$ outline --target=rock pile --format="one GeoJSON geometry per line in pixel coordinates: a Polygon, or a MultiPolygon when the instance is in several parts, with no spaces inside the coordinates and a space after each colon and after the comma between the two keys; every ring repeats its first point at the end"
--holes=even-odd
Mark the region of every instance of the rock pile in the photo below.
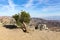
{"type": "Polygon", "coordinates": [[[46,24],[39,24],[34,28],[37,29],[44,30],[48,30],[48,28],[46,24]]]}
{"type": "Polygon", "coordinates": [[[4,17],[0,17],[0,23],[2,23],[4,25],[13,25],[17,22],[14,20],[14,18],[6,16],[2,16],[4,17]]]}

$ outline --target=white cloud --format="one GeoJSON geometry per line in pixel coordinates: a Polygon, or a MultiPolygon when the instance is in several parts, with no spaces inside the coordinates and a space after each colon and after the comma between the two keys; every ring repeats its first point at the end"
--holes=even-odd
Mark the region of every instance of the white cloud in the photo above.
{"type": "Polygon", "coordinates": [[[7,9],[14,11],[15,11],[15,5],[12,0],[8,0],[8,5],[9,3],[8,7],[10,8],[7,9]]]}
{"type": "Polygon", "coordinates": [[[50,1],[48,0],[36,0],[38,1],[38,5],[43,3],[44,4],[48,3],[50,1]]]}
{"type": "MultiPolygon", "coordinates": [[[[2,5],[0,4],[0,10],[2,10],[2,11],[0,11],[0,13],[3,13],[7,15],[10,15],[11,14],[11,15],[13,15],[13,13],[17,13],[18,12],[18,10],[24,9],[23,10],[29,11],[31,14],[32,15],[33,12],[33,16],[38,16],[39,17],[40,16],[40,17],[49,16],[50,15],[51,16],[52,14],[49,14],[47,15],[47,13],[43,13],[43,12],[49,12],[49,11],[53,11],[54,10],[54,11],[57,11],[60,10],[60,6],[59,6],[60,4],[58,3],[58,5],[52,5],[48,3],[49,0],[30,0],[26,4],[23,4],[23,5],[16,5],[16,4],[14,4],[13,0],[8,0],[8,5],[2,5]],[[45,3],[45,4],[48,4],[48,6],[45,6],[40,9],[37,10],[37,9],[36,10],[34,8],[36,8],[36,6],[40,5],[40,4],[45,3]],[[35,1],[37,1],[37,3],[36,4],[34,4],[35,1]],[[6,13],[10,13],[10,14],[6,14],[6,13]],[[37,14],[37,13],[41,13],[41,14],[37,14]],[[17,6],[17,9],[16,9],[16,6],[17,6]],[[24,6],[24,7],[21,7],[21,6],[24,6]],[[26,8],[28,8],[26,9],[26,8]],[[31,12],[31,11],[33,11],[31,12]],[[30,10],[30,11],[29,10],[30,10]]],[[[59,15],[58,13],[57,15],[59,15]]],[[[54,14],[53,15],[54,15],[54,14]]],[[[56,14],[55,14],[56,15],[56,14]]]]}
{"type": "Polygon", "coordinates": [[[33,0],[29,0],[27,4],[23,5],[27,8],[30,7],[33,5],[33,0]]]}
{"type": "Polygon", "coordinates": [[[43,13],[44,12],[53,11],[59,11],[60,9],[60,5],[57,5],[53,6],[48,6],[44,8],[42,8],[43,13]]]}
{"type": "Polygon", "coordinates": [[[2,11],[0,13],[2,13],[7,15],[10,15],[10,14],[13,15],[14,13],[18,11],[15,9],[15,6],[18,6],[13,3],[13,0],[8,0],[8,5],[2,5],[2,4],[0,4],[1,8],[0,10],[2,11]],[[7,13],[7,14],[6,14],[7,13]]]}
{"type": "Polygon", "coordinates": [[[22,5],[27,8],[39,5],[43,3],[48,3],[49,0],[29,0],[26,4],[22,5]],[[32,3],[36,1],[37,3],[36,4],[32,3]]]}
{"type": "Polygon", "coordinates": [[[8,0],[8,5],[4,5],[0,4],[0,5],[4,11],[4,9],[7,9],[9,11],[10,10],[14,11],[15,10],[15,6],[12,0],[8,0]]]}
{"type": "Polygon", "coordinates": [[[38,0],[40,4],[44,1],[42,0],[38,0]]]}

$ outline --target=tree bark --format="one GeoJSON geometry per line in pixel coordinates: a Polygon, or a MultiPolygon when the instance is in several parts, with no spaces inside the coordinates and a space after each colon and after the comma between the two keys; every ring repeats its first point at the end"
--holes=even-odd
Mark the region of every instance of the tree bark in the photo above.
{"type": "Polygon", "coordinates": [[[23,22],[22,27],[22,29],[23,31],[28,33],[28,29],[27,26],[25,22],[23,22]]]}

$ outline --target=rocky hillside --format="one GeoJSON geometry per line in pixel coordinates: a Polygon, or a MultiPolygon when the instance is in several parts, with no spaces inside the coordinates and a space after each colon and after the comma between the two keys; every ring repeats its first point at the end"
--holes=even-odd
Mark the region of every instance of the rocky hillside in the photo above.
{"type": "Polygon", "coordinates": [[[46,24],[48,28],[54,31],[60,31],[60,21],[54,20],[48,20],[40,18],[31,18],[30,25],[32,25],[36,26],[36,25],[41,23],[42,24],[46,24]]]}
{"type": "Polygon", "coordinates": [[[3,25],[8,25],[15,24],[17,22],[14,20],[15,19],[9,16],[0,16],[0,23],[5,24],[3,25]]]}

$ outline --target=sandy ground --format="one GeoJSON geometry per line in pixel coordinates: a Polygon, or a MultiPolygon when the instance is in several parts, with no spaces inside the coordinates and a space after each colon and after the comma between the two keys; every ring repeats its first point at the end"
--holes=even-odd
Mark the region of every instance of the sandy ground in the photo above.
{"type": "Polygon", "coordinates": [[[56,32],[48,31],[50,32],[46,31],[37,31],[39,30],[32,31],[29,33],[25,33],[20,29],[7,29],[1,26],[0,27],[0,40],[60,40],[60,32],[56,32]]]}

